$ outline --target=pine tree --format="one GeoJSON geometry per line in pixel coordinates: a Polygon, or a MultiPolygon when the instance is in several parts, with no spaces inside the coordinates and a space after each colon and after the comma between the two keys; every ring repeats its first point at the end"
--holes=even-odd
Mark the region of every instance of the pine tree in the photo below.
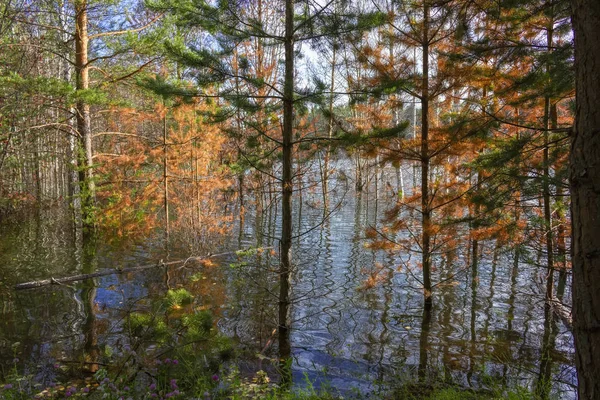
{"type": "Polygon", "coordinates": [[[197,83],[201,88],[218,82],[220,91],[217,96],[228,102],[235,109],[240,108],[245,112],[264,112],[264,98],[274,102],[273,111],[280,112],[281,131],[277,137],[269,136],[263,131],[258,133],[281,150],[281,173],[276,179],[280,182],[282,211],[281,232],[279,243],[280,264],[279,269],[279,303],[278,322],[279,348],[284,374],[284,382],[289,382],[289,362],[291,351],[289,340],[290,278],[293,269],[292,254],[292,201],[296,172],[293,165],[297,146],[301,140],[295,132],[307,100],[318,97],[314,92],[299,89],[295,63],[300,43],[313,39],[365,26],[370,16],[364,16],[359,19],[349,14],[342,17],[334,13],[333,1],[322,6],[296,3],[292,0],[287,0],[268,21],[261,19],[260,13],[252,15],[251,10],[260,10],[261,1],[252,2],[240,1],[219,1],[214,4],[199,0],[184,1],[156,1],[151,4],[155,9],[168,11],[178,16],[180,23],[190,28],[201,28],[210,34],[212,45],[202,45],[171,41],[166,43],[167,50],[176,61],[197,71],[197,83]],[[280,59],[279,82],[271,83],[257,73],[256,65],[252,68],[247,57],[236,57],[236,50],[240,43],[254,41],[258,44],[257,49],[274,46],[279,48],[280,59]]]}
{"type": "MultiPolygon", "coordinates": [[[[385,160],[397,163],[407,160],[415,161],[420,168],[420,190],[400,201],[388,213],[386,217],[390,230],[408,232],[409,240],[401,240],[398,244],[401,248],[420,252],[424,301],[427,308],[431,307],[434,284],[432,274],[435,269],[434,254],[446,251],[457,244],[443,232],[463,218],[461,200],[470,188],[468,182],[451,171],[452,164],[461,165],[466,150],[470,145],[470,138],[478,133],[477,123],[452,122],[458,102],[453,95],[467,79],[445,54],[457,46],[454,36],[459,27],[455,20],[461,17],[461,2],[446,2],[442,4],[428,1],[410,4],[393,3],[393,9],[387,9],[388,27],[384,42],[377,41],[360,49],[360,61],[373,72],[369,85],[377,87],[381,93],[398,96],[400,100],[409,96],[421,102],[420,135],[410,138],[405,136],[382,152],[385,160]],[[414,212],[410,210],[417,210],[419,220],[417,224],[406,222],[414,212]],[[416,71],[419,65],[421,72],[416,71]]],[[[383,240],[389,240],[390,236],[383,234],[383,240]]]]}

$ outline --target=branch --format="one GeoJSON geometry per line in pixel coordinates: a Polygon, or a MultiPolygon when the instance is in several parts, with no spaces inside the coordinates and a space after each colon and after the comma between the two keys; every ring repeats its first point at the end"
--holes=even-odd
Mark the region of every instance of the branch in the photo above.
{"type": "Polygon", "coordinates": [[[149,140],[149,138],[135,134],[120,132],[116,132],[108,131],[106,132],[99,132],[92,135],[93,138],[99,136],[113,135],[114,136],[123,136],[134,137],[146,140],[149,140]]]}
{"type": "Polygon", "coordinates": [[[52,49],[42,46],[29,43],[7,43],[9,44],[4,44],[0,45],[0,48],[5,47],[30,47],[40,49],[40,50],[48,52],[64,60],[73,66],[76,64],[63,54],[60,53],[52,49]]]}
{"type": "Polygon", "coordinates": [[[319,10],[296,26],[293,30],[293,34],[294,34],[310,22],[315,19],[327,9],[335,0],[331,0],[326,4],[319,10]]]}
{"type": "Polygon", "coordinates": [[[35,26],[48,29],[51,30],[55,30],[61,33],[67,34],[70,36],[74,36],[72,33],[65,30],[57,26],[43,24],[26,20],[19,19],[15,18],[14,21],[28,25],[35,26]]]}
{"type": "Polygon", "coordinates": [[[104,153],[93,154],[92,159],[94,159],[100,157],[112,157],[116,158],[124,156],[124,154],[105,153],[104,153]]]}
{"type": "MultiPolygon", "coordinates": [[[[62,284],[66,282],[72,282],[84,280],[102,276],[134,272],[164,266],[166,267],[179,264],[183,264],[182,267],[190,260],[199,261],[237,253],[234,251],[217,254],[209,254],[204,257],[189,257],[185,259],[165,263],[161,260],[157,263],[144,265],[140,266],[120,269],[119,268],[100,271],[92,273],[71,276],[60,278],[52,278],[43,280],[21,283],[14,286],[15,290],[19,290],[37,288],[53,284],[62,284]]],[[[265,250],[270,249],[273,247],[263,247],[259,250],[265,250]]]]}
{"type": "Polygon", "coordinates": [[[87,36],[89,40],[95,39],[101,37],[112,36],[130,33],[138,32],[143,30],[155,23],[159,19],[165,14],[161,13],[145,25],[137,28],[124,30],[104,32],[99,33],[87,36]]]}
{"type": "Polygon", "coordinates": [[[523,125],[507,121],[500,118],[496,115],[489,112],[485,110],[485,107],[481,107],[482,112],[492,118],[496,121],[511,126],[524,129],[546,132],[568,133],[570,136],[573,131],[573,127],[563,128],[546,128],[531,126],[523,125]]]}
{"type": "Polygon", "coordinates": [[[156,57],[143,64],[135,70],[129,73],[117,78],[112,78],[112,83],[118,82],[119,81],[124,80],[133,76],[140,72],[146,67],[160,58],[156,57]]]}

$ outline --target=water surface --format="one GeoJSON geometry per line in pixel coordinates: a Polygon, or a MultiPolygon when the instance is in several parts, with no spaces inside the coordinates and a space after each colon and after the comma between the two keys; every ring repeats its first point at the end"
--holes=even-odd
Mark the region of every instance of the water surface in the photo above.
{"type": "MultiPolygon", "coordinates": [[[[497,384],[535,388],[540,380],[551,379],[551,392],[561,398],[574,398],[575,379],[572,334],[546,310],[539,290],[542,271],[531,262],[536,253],[525,246],[520,250],[498,246],[493,240],[482,243],[482,258],[474,271],[461,253],[436,257],[436,282],[448,278],[448,284],[437,287],[432,313],[424,312],[418,270],[413,266],[418,254],[400,254],[369,250],[364,229],[381,225],[381,215],[395,200],[386,182],[397,184],[394,170],[380,172],[359,194],[345,174],[337,173],[330,181],[329,210],[324,210],[320,185],[306,178],[302,182],[308,189],[295,198],[294,272],[292,279],[292,327],[293,371],[296,384],[301,385],[306,376],[318,385],[324,382],[345,393],[358,392],[385,395],[397,384],[434,380],[482,389],[497,384]]],[[[149,237],[125,242],[116,240],[84,244],[70,220],[69,211],[46,207],[2,222],[0,226],[0,299],[2,307],[0,322],[0,358],[4,375],[15,363],[43,383],[55,379],[54,363],[74,364],[109,346],[118,350],[127,343],[124,321],[129,312],[151,309],[153,300],[164,296],[169,289],[184,287],[195,296],[195,302],[215,314],[219,331],[232,338],[244,354],[264,354],[267,360],[245,356],[244,364],[249,370],[264,367],[276,354],[276,344],[270,345],[277,315],[277,256],[268,251],[241,260],[233,254],[215,258],[215,266],[203,266],[192,262],[186,268],[160,266],[135,273],[107,275],[92,280],[15,292],[14,283],[162,262],[256,246],[277,248],[279,217],[276,199],[261,211],[251,206],[241,226],[236,226],[230,236],[199,244],[193,236],[172,238],[168,246],[159,230],[149,237]]]]}

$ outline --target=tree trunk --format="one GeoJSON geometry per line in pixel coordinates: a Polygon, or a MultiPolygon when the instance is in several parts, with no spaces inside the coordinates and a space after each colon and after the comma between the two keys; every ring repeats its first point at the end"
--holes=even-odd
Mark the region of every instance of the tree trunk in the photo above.
{"type": "MultiPolygon", "coordinates": [[[[330,79],[330,91],[329,106],[328,113],[329,111],[328,124],[328,138],[330,139],[333,137],[334,125],[333,111],[334,101],[335,80],[336,62],[336,47],[334,44],[332,51],[332,59],[330,79]]],[[[330,142],[328,142],[325,153],[322,177],[323,182],[322,184],[324,211],[324,215],[327,215],[329,208],[328,190],[329,168],[329,161],[331,153],[331,147],[330,142]]]]}
{"type": "MultiPolygon", "coordinates": [[[[556,255],[555,263],[559,269],[559,275],[556,292],[556,297],[562,301],[566,287],[567,279],[567,256],[566,233],[566,226],[567,220],[563,206],[565,203],[565,195],[562,180],[558,182],[556,190],[556,197],[557,205],[555,213],[556,237],[555,241],[556,255]]],[[[558,129],[558,123],[557,106],[555,102],[551,108],[550,116],[552,129],[558,129]]]]}
{"type": "Polygon", "coordinates": [[[428,28],[429,20],[429,5],[425,3],[424,8],[423,30],[422,57],[423,68],[422,71],[422,91],[421,100],[422,104],[421,117],[421,188],[422,194],[421,199],[422,221],[422,261],[424,292],[425,305],[432,305],[431,261],[430,247],[431,237],[431,214],[429,194],[429,170],[430,164],[428,143],[429,127],[429,38],[428,28]]]}
{"type": "Polygon", "coordinates": [[[423,310],[421,325],[421,331],[419,337],[419,363],[417,371],[418,377],[419,382],[423,382],[427,379],[428,356],[430,344],[429,343],[429,336],[431,327],[432,315],[432,307],[426,305],[423,310]]]}
{"type": "Polygon", "coordinates": [[[552,386],[552,371],[553,361],[552,354],[555,350],[556,332],[557,328],[551,308],[548,302],[545,306],[544,319],[544,330],[542,340],[541,358],[540,363],[538,376],[535,389],[536,398],[543,400],[548,400],[552,386]]]}
{"type": "MultiPolygon", "coordinates": [[[[551,211],[550,184],[549,137],[550,122],[551,100],[547,94],[544,99],[544,128],[543,169],[543,191],[544,213],[544,224],[547,258],[546,300],[553,298],[554,276],[553,243],[553,237],[551,211]]],[[[547,51],[551,54],[553,43],[553,31],[554,21],[551,16],[547,29],[547,51]]],[[[548,64],[546,73],[550,74],[550,67],[548,64]]]]}
{"type": "Polygon", "coordinates": [[[283,110],[283,146],[282,175],[282,229],[280,245],[280,271],[279,314],[279,325],[278,330],[279,348],[282,371],[282,386],[287,387],[291,382],[291,367],[290,363],[291,349],[289,338],[289,298],[291,262],[292,226],[292,213],[293,175],[292,171],[293,153],[293,144],[292,140],[293,134],[294,78],[294,50],[293,25],[294,5],[293,0],[285,0],[285,38],[284,42],[285,52],[285,64],[283,110]]]}
{"type": "Polygon", "coordinates": [[[163,154],[164,158],[163,163],[163,187],[165,218],[165,225],[166,241],[168,245],[170,233],[169,206],[169,201],[168,184],[169,186],[168,177],[168,146],[167,141],[168,137],[167,114],[168,110],[165,103],[163,122],[163,154]]]}
{"type": "MultiPolygon", "coordinates": [[[[94,220],[93,211],[95,192],[95,187],[93,179],[92,140],[90,116],[90,107],[85,100],[79,99],[76,104],[76,110],[77,129],[79,136],[79,181],[82,186],[81,190],[83,219],[84,225],[88,228],[94,227],[94,220]]],[[[80,0],[75,2],[76,24],[75,40],[76,48],[76,57],[75,61],[76,77],[76,89],[79,91],[89,90],[88,42],[89,41],[88,32],[87,0],[80,0]]]]}
{"type": "Polygon", "coordinates": [[[573,262],[573,330],[576,352],[576,364],[578,375],[578,391],[580,399],[600,399],[600,192],[600,78],[600,48],[598,44],[600,40],[600,3],[596,0],[572,0],[572,19],[575,37],[576,113],[575,129],[573,133],[570,161],[570,180],[572,199],[572,212],[573,234],[572,242],[573,262]]]}
{"type": "MultiPolygon", "coordinates": [[[[479,247],[479,241],[475,236],[472,240],[472,269],[478,269],[479,247]]],[[[473,221],[471,224],[471,229],[478,228],[480,224],[480,220],[481,204],[478,202],[473,205],[474,212],[473,215],[473,221]]],[[[482,171],[479,167],[477,171],[476,192],[478,193],[480,192],[483,179],[482,171]]],[[[484,86],[482,92],[482,98],[484,101],[486,100],[488,91],[486,86],[484,86]]],[[[482,154],[485,148],[481,148],[478,152],[478,156],[482,154]]],[[[485,111],[485,104],[482,109],[485,111]]]]}
{"type": "MultiPolygon", "coordinates": [[[[83,348],[83,360],[85,363],[83,366],[84,371],[92,374],[98,372],[101,353],[98,341],[99,331],[99,325],[95,305],[97,293],[96,281],[93,279],[86,279],[81,286],[80,297],[85,315],[85,319],[82,327],[82,331],[84,339],[83,348]]],[[[95,244],[88,244],[83,250],[83,272],[86,274],[94,274],[97,267],[97,263],[94,254],[95,244]]]]}

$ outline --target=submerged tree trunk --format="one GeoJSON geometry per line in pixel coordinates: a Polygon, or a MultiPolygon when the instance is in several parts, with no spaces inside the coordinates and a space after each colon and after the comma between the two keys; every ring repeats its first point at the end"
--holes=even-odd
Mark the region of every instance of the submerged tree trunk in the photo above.
{"type": "Polygon", "coordinates": [[[421,330],[419,338],[419,363],[417,372],[419,381],[422,382],[426,380],[427,374],[428,361],[429,341],[429,335],[431,326],[432,314],[432,307],[426,305],[423,310],[421,325],[421,330]]]}
{"type": "MultiPolygon", "coordinates": [[[[98,342],[98,323],[95,304],[97,293],[96,283],[94,279],[88,279],[82,284],[81,297],[85,318],[82,328],[84,338],[83,355],[83,370],[88,373],[93,374],[98,371],[101,352],[98,342]]],[[[90,243],[83,249],[84,255],[84,259],[83,272],[87,274],[93,274],[95,271],[94,253],[93,248],[95,244],[90,243]]]]}
{"type": "Polygon", "coordinates": [[[476,323],[478,307],[477,301],[478,295],[477,296],[479,282],[478,271],[478,267],[476,262],[472,262],[471,279],[471,297],[470,320],[470,339],[469,362],[469,369],[467,373],[467,379],[469,386],[473,387],[472,378],[475,372],[475,365],[476,361],[475,356],[477,344],[477,340],[476,323]]]}
{"type": "Polygon", "coordinates": [[[553,363],[552,354],[555,348],[556,332],[556,325],[553,313],[549,304],[545,304],[544,319],[544,331],[542,341],[541,357],[538,376],[535,391],[536,396],[541,400],[545,400],[549,398],[550,393],[552,386],[552,367],[553,363]]]}
{"type": "Polygon", "coordinates": [[[572,199],[572,212],[573,234],[572,241],[573,263],[573,330],[576,352],[575,358],[578,376],[578,397],[583,400],[600,399],[600,192],[600,78],[600,48],[598,44],[600,40],[600,3],[596,0],[572,0],[572,19],[575,37],[576,113],[576,122],[573,134],[570,161],[570,180],[572,199]]]}

